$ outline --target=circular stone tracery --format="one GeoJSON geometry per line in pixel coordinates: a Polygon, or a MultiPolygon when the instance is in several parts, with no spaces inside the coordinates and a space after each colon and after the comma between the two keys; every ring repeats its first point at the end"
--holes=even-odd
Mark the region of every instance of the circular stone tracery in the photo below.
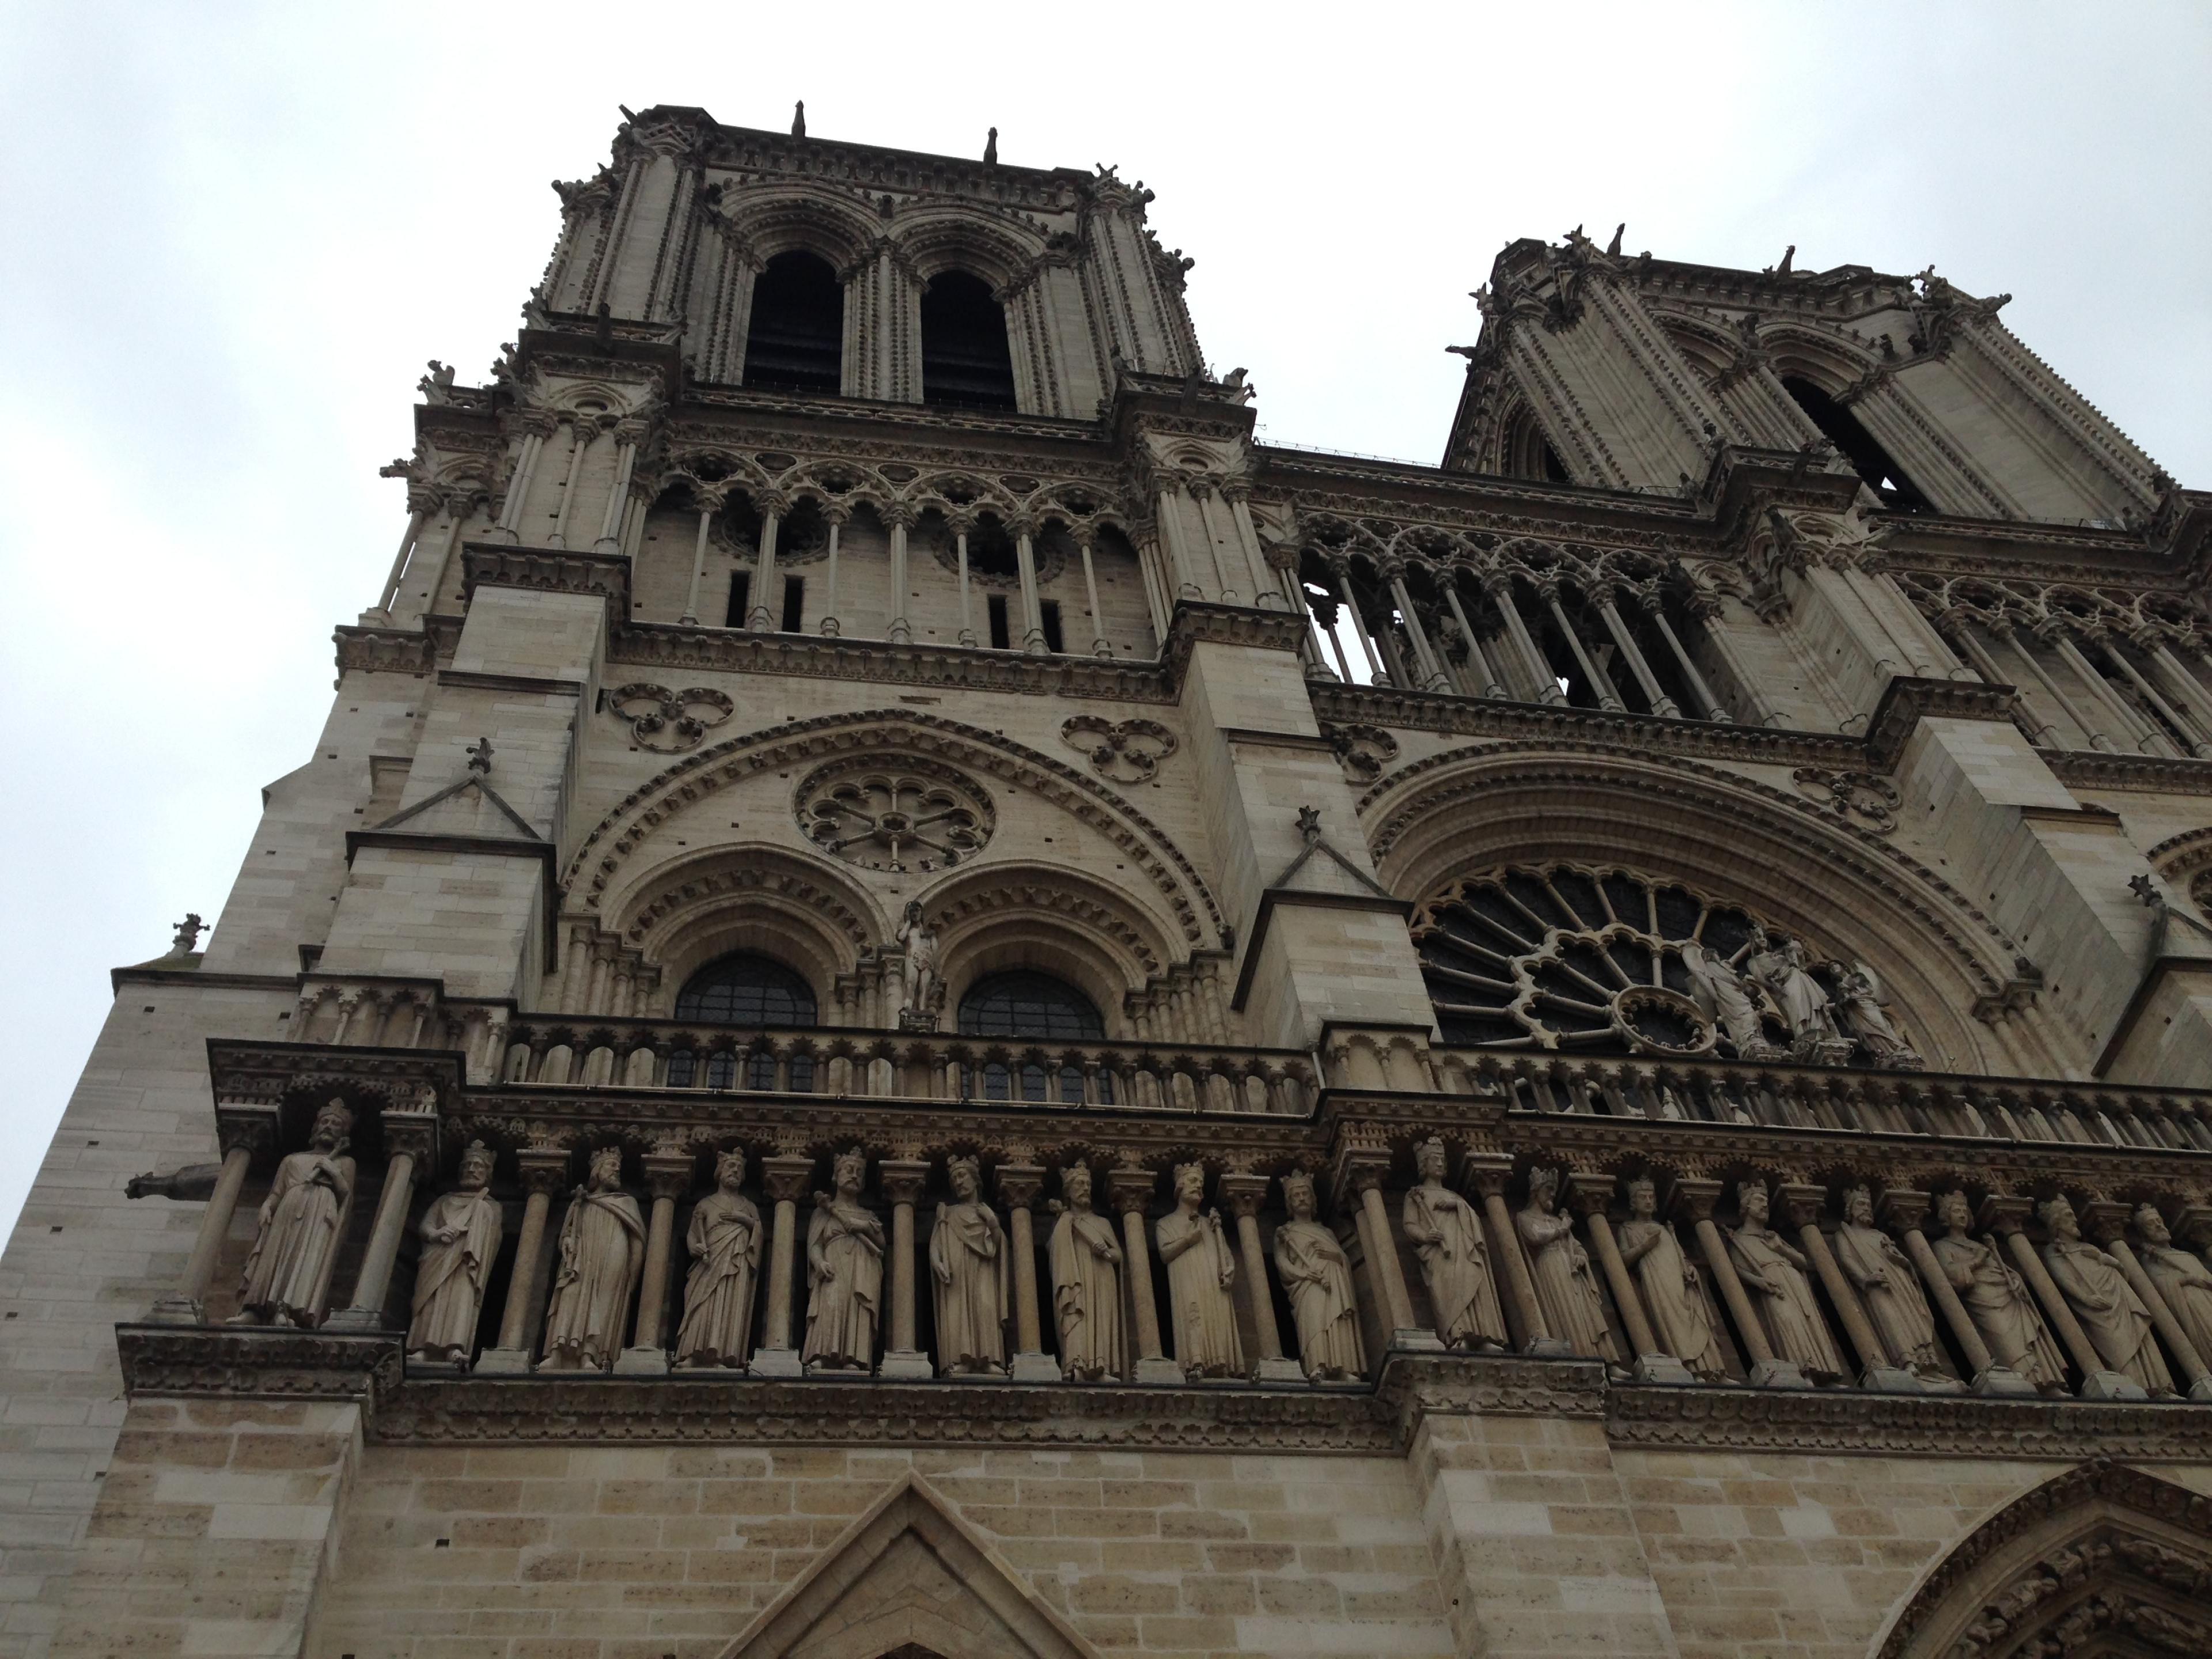
{"type": "MultiPolygon", "coordinates": [[[[1623,871],[1562,864],[1543,868],[1510,866],[1455,882],[1421,905],[1411,925],[1444,1041],[1460,1045],[1639,1053],[1680,1057],[1712,1054],[1719,1034],[1694,1000],[1680,946],[1692,939],[1724,959],[1741,951],[1760,924],[1742,908],[1708,901],[1684,887],[1623,871]]],[[[1760,1011],[1770,1042],[1787,1048],[1789,1029],[1769,1009],[1760,1011]]]]}
{"type": "Polygon", "coordinates": [[[991,799],[979,786],[953,768],[897,756],[861,755],[841,759],[809,773],[796,790],[793,805],[801,831],[822,851],[861,867],[882,871],[932,871],[957,866],[983,848],[996,825],[991,799]]]}

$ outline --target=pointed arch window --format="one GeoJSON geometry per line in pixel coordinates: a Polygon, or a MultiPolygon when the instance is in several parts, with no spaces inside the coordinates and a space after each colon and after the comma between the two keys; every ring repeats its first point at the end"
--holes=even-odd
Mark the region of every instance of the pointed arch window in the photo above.
{"type": "Polygon", "coordinates": [[[1018,406],[1004,308],[981,278],[964,270],[951,270],[932,277],[921,299],[923,404],[1012,410],[1018,406]]]}
{"type": "Polygon", "coordinates": [[[749,322],[743,380],[746,387],[835,395],[842,391],[843,295],[832,267],[816,254],[796,250],[773,257],[756,276],[749,322]]]}
{"type": "Polygon", "coordinates": [[[1809,380],[1799,375],[1784,375],[1781,384],[1804,414],[1850,463],[1861,477],[1892,511],[1921,514],[1936,510],[1881,444],[1849,409],[1809,380]]]}

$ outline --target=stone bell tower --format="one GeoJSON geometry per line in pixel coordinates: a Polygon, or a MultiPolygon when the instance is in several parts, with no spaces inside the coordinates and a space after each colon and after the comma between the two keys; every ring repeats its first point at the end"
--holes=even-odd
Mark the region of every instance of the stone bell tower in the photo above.
{"type": "Polygon", "coordinates": [[[480,382],[434,362],[419,385],[400,548],[372,604],[336,630],[337,692],[315,750],[278,778],[215,932],[131,968],[0,1267],[0,1655],[1095,1659],[1100,1655],[2114,1656],[2212,1651],[2212,789],[2211,496],[2179,488],[1969,295],[1931,273],[1729,271],[1565,239],[1499,255],[1442,466],[1370,461],[1259,442],[1246,376],[1206,364],[1145,187],[1117,175],[859,146],[660,106],[628,117],[595,175],[559,185],[559,235],[514,338],[480,382]]]}

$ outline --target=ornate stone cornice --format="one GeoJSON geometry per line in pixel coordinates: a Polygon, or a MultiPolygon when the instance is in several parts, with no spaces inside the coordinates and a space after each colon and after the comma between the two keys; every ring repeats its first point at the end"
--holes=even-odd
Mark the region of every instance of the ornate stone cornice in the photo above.
{"type": "Polygon", "coordinates": [[[349,626],[339,626],[333,634],[337,666],[341,673],[349,671],[422,674],[434,672],[441,659],[449,659],[459,635],[459,619],[430,618],[422,630],[349,626]]]}
{"type": "Polygon", "coordinates": [[[126,1394],[141,1395],[375,1401],[388,1395],[401,1382],[401,1333],[343,1333],[248,1327],[125,1324],[116,1327],[117,1345],[126,1394]]]}
{"type": "Polygon", "coordinates": [[[763,634],[670,624],[630,623],[617,627],[608,652],[610,663],[659,669],[775,674],[921,687],[983,690],[1030,696],[1061,696],[1150,703],[1171,702],[1176,694],[1169,671],[1159,663],[1069,655],[1034,656],[1017,652],[787,634],[763,634]]]}
{"type": "Polygon", "coordinates": [[[2212,760],[2075,750],[2039,750],[2060,781],[2071,787],[2097,790],[2117,790],[2191,795],[2212,794],[2212,760]]]}
{"type": "Polygon", "coordinates": [[[477,587],[489,585],[594,596],[605,599],[614,617],[626,617],[630,605],[629,560],[619,556],[605,556],[582,551],[543,549],[479,541],[464,542],[465,594],[471,598],[477,587]]]}
{"type": "Polygon", "coordinates": [[[1185,599],[1177,605],[1161,655],[1173,682],[1179,685],[1194,646],[1203,641],[1294,653],[1298,649],[1306,626],[1301,617],[1288,611],[1212,604],[1185,599]]]}
{"type": "Polygon", "coordinates": [[[2212,1407],[2173,1402],[2136,1405],[1879,1394],[1868,1391],[1616,1386],[1607,1390],[1604,1407],[1607,1437],[1614,1446],[1776,1450],[1807,1455],[1851,1452],[2060,1461],[2101,1456],[2199,1462],[2212,1455],[2212,1407]]]}

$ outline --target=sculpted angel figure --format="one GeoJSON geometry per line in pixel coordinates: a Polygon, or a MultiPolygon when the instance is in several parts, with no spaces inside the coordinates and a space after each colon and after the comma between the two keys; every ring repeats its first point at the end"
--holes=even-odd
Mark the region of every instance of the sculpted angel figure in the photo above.
{"type": "Polygon", "coordinates": [[[1418,1256],[1434,1311],[1438,1335],[1448,1346],[1498,1352],[1505,1347],[1507,1329],[1492,1278],[1481,1218],[1464,1198],[1444,1185],[1446,1152],[1442,1139],[1431,1139],[1415,1146],[1414,1158],[1420,1181],[1406,1194],[1401,1223],[1418,1256]]]}
{"type": "Polygon", "coordinates": [[[486,1277],[499,1249],[503,1225],[501,1207],[487,1191],[494,1171],[494,1153],[480,1140],[471,1142],[461,1156],[457,1188],[428,1205],[418,1227],[422,1247],[412,1300],[412,1316],[405,1350],[410,1357],[428,1361],[467,1364],[472,1357],[486,1277]]]}
{"type": "Polygon", "coordinates": [[[2047,1391],[2065,1389],[2065,1371],[2057,1348],[2020,1275],[2000,1258],[1994,1245],[1970,1236],[1971,1211],[1965,1194],[1954,1190],[1937,1199],[1936,1212],[1946,1230],[1944,1236],[1931,1242],[1932,1250],[1996,1361],[2047,1391]]]}
{"type": "Polygon", "coordinates": [[[591,1153],[586,1183],[574,1190],[559,1234],[557,1270],[546,1315],[541,1370],[608,1370],[623,1348],[634,1289],[641,1276],[646,1240],[644,1221],[635,1198],[621,1189],[621,1152],[606,1146],[591,1153]]]}
{"type": "Polygon", "coordinates": [[[1835,1237],[1834,1253],[1844,1272],[1861,1294],[1872,1322],[1892,1361],[1899,1367],[1929,1376],[1944,1375],[1933,1316],[1911,1261],[1890,1236],[1875,1224],[1870,1189],[1861,1184],[1844,1194],[1844,1220],[1835,1237]]]}
{"type": "Polygon", "coordinates": [[[1120,1273],[1121,1251],[1112,1221],[1092,1212],[1092,1176],[1087,1165],[1068,1165],[1060,1176],[1065,1205],[1048,1241],[1048,1254],[1062,1372],[1069,1380],[1097,1381],[1124,1375],[1126,1365],[1120,1273]]]}
{"type": "Polygon", "coordinates": [[[881,1221],[860,1200],[866,1158],[857,1147],[836,1157],[834,1194],[817,1193],[806,1243],[810,1291],[802,1363],[817,1369],[868,1370],[872,1367],[885,1246],[881,1221]]]}
{"type": "Polygon", "coordinates": [[[1837,1035],[1827,994],[1811,975],[1808,957],[1801,941],[1787,938],[1778,946],[1762,936],[1749,964],[1753,975],[1768,989],[1790,1024],[1795,1039],[1801,1043],[1837,1035]]]}
{"type": "Polygon", "coordinates": [[[1708,1378],[1724,1376],[1726,1368],[1694,1266],[1686,1258],[1673,1229],[1656,1218],[1656,1184],[1648,1178],[1638,1178],[1627,1185],[1631,1215],[1617,1235],[1622,1260],[1633,1270],[1655,1332],[1663,1352],[1680,1360],[1692,1371],[1708,1378]]]}
{"type": "Polygon", "coordinates": [[[2172,1378],[2158,1346],[2150,1315],[2114,1258],[2082,1237],[2078,1219],[2069,1202],[2061,1196],[2045,1202],[2038,1209],[2051,1235],[2042,1253],[2049,1273],[2104,1361],[2154,1395],[2174,1393],[2172,1378]]]}
{"type": "Polygon", "coordinates": [[[1726,1036],[1740,1058],[1757,1058],[1771,1053],[1771,1046],[1765,1040],[1755,1002],[1729,962],[1693,939],[1681,945],[1680,958],[1690,980],[1690,994],[1702,1014],[1726,1036]]]}
{"type": "Polygon", "coordinates": [[[1344,1380],[1364,1376],[1365,1364],[1348,1257],[1334,1232],[1316,1220],[1316,1196],[1310,1176],[1301,1171],[1285,1176],[1282,1184],[1289,1218],[1275,1230],[1273,1259],[1292,1308],[1304,1372],[1310,1379],[1344,1380]]]}
{"type": "Polygon", "coordinates": [[[1553,1334],[1565,1339],[1575,1352],[1618,1363],[1619,1354],[1605,1318],[1601,1300],[1587,1251],[1573,1236],[1571,1218],[1558,1212],[1559,1173],[1556,1169],[1536,1168],[1530,1174],[1529,1203],[1516,1216],[1516,1226],[1529,1257],[1532,1278],[1545,1321],[1553,1334]]]}
{"type": "Polygon", "coordinates": [[[933,1285],[940,1375],[1003,1375],[1006,1368],[1004,1325],[1009,1304],[1008,1279],[1009,1250],[1006,1233],[992,1207],[980,1200],[980,1167],[973,1157],[955,1157],[947,1166],[954,1201],[939,1205],[927,1248],[933,1285]]]}
{"type": "Polygon", "coordinates": [[[309,1149],[283,1158],[259,1212],[258,1235],[244,1270],[234,1324],[280,1323],[311,1327],[319,1320],[340,1225],[356,1183],[356,1161],[347,1154],[353,1115],[342,1101],[333,1099],[319,1111],[311,1131],[309,1149]]]}
{"type": "Polygon", "coordinates": [[[1194,1163],[1176,1166],[1176,1207],[1154,1224],[1157,1247],[1168,1270],[1176,1361],[1189,1377],[1242,1376],[1245,1369],[1231,1290],[1236,1273],[1235,1255],[1226,1238],[1218,1211],[1200,1212],[1205,1178],[1203,1166],[1194,1163]]]}
{"type": "Polygon", "coordinates": [[[1808,1376],[1821,1382],[1838,1380],[1848,1374],[1818,1306],[1805,1273],[1806,1259],[1802,1253],[1769,1227],[1770,1200],[1764,1183],[1747,1180],[1738,1186],[1742,1224],[1727,1233],[1729,1252],[1745,1288],[1754,1295],[1764,1317],[1771,1343],[1778,1356],[1796,1362],[1808,1376]]]}
{"type": "Polygon", "coordinates": [[[2136,1212],[2134,1222],[2145,1244],[2138,1255],[2145,1270],[2200,1356],[2212,1361],[2212,1273],[2198,1255],[2176,1246],[2162,1215],[2154,1206],[2144,1202],[2136,1212]]]}
{"type": "Polygon", "coordinates": [[[763,1241],[762,1218],[753,1201],[740,1191],[747,1166],[744,1152],[733,1149],[717,1155],[716,1189],[695,1205],[686,1231],[686,1247],[691,1260],[684,1286],[683,1315],[677,1340],[676,1364],[696,1368],[741,1368],[746,1364],[763,1241]]]}

